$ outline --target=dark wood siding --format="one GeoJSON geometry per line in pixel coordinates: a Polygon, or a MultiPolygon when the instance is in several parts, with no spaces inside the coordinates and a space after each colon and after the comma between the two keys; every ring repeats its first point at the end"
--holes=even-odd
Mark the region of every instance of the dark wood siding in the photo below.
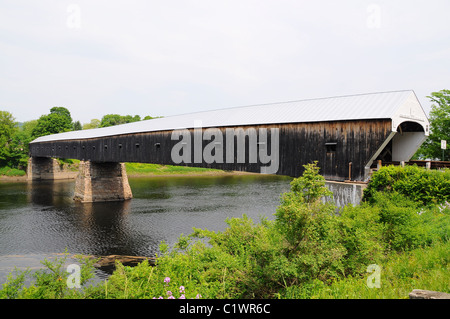
{"type": "MultiPolygon", "coordinates": [[[[303,165],[317,160],[323,176],[329,180],[346,180],[349,175],[349,163],[352,162],[352,180],[364,180],[364,166],[386,139],[391,131],[391,120],[383,119],[379,120],[367,120],[303,123],[272,125],[262,125],[247,127],[232,127],[236,129],[244,129],[253,128],[257,131],[261,128],[279,128],[279,168],[277,174],[296,177],[301,175],[303,171],[303,165]]],[[[34,143],[30,144],[30,155],[36,157],[52,157],[69,158],[99,162],[138,162],[174,165],[171,156],[172,147],[180,141],[171,139],[172,131],[160,131],[81,140],[34,143]]],[[[180,165],[215,168],[221,169],[254,172],[260,172],[261,167],[268,164],[248,163],[248,143],[246,150],[246,163],[226,163],[226,137],[225,128],[219,128],[223,135],[223,144],[224,148],[223,163],[193,163],[193,151],[190,164],[181,163],[180,165]]],[[[270,150],[271,137],[268,137],[266,147],[270,150]]],[[[212,141],[203,140],[203,148],[212,141]]],[[[237,141],[234,145],[235,159],[237,152],[237,141]]],[[[190,130],[193,143],[193,130],[190,130]]]]}

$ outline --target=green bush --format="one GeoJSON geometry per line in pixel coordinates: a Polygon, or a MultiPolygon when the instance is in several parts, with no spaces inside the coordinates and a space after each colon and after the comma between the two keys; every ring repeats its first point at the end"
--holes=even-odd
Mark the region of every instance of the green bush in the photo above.
{"type": "MultiPolygon", "coordinates": [[[[7,281],[0,291],[0,299],[46,299],[79,298],[84,296],[82,291],[69,288],[67,284],[67,280],[70,274],[66,270],[66,264],[68,256],[67,251],[63,257],[50,261],[46,259],[41,263],[46,267],[32,273],[31,270],[15,270],[15,275],[10,274],[7,281]],[[26,279],[31,277],[30,283],[25,285],[26,279]]],[[[77,264],[80,264],[80,285],[86,284],[94,276],[93,267],[95,260],[79,256],[77,264]]]]}
{"type": "Polygon", "coordinates": [[[345,267],[345,276],[364,273],[366,269],[367,265],[376,263],[383,259],[387,246],[383,236],[386,226],[381,222],[380,209],[375,206],[364,203],[358,206],[348,205],[341,210],[337,228],[340,233],[340,240],[347,252],[344,259],[345,267]]]}
{"type": "Polygon", "coordinates": [[[427,234],[427,230],[422,223],[419,213],[420,209],[417,207],[416,203],[402,195],[397,193],[377,193],[375,196],[376,205],[380,210],[380,222],[384,224],[384,240],[393,250],[407,250],[422,246],[427,243],[428,239],[427,234]]]}
{"type": "Polygon", "coordinates": [[[376,192],[397,192],[406,196],[422,205],[445,203],[446,201],[450,201],[450,170],[447,169],[442,171],[434,170],[428,170],[424,168],[420,168],[415,165],[403,167],[397,166],[387,166],[383,167],[378,171],[373,174],[367,188],[364,191],[364,200],[373,202],[376,192]]]}
{"type": "MultiPolygon", "coordinates": [[[[305,165],[305,174],[291,182],[291,190],[282,196],[273,221],[264,219],[257,223],[246,217],[226,219],[228,227],[223,231],[217,232],[196,228],[190,236],[181,235],[171,250],[166,243],[161,243],[156,268],[144,262],[133,268],[118,264],[115,272],[105,282],[76,291],[69,291],[64,285],[64,273],[60,264],[46,263],[48,270],[36,273],[34,283],[28,287],[24,287],[25,273],[18,273],[15,277],[10,276],[0,292],[0,298],[241,298],[356,298],[360,297],[375,298],[380,290],[383,297],[406,296],[413,280],[420,284],[429,283],[426,289],[442,288],[441,282],[449,280],[448,264],[450,231],[450,208],[448,204],[432,205],[432,200],[427,207],[396,190],[374,191],[373,187],[382,179],[390,180],[392,175],[382,171],[372,186],[371,199],[357,206],[346,206],[337,213],[336,207],[322,198],[331,195],[324,185],[324,179],[319,175],[316,164],[305,165]],[[368,289],[365,283],[367,267],[372,264],[383,265],[383,290],[368,289]],[[430,279],[434,274],[440,279],[435,281],[430,279]]],[[[421,185],[415,185],[415,189],[421,189],[421,185]]],[[[391,185],[396,183],[393,177],[391,185]]]]}

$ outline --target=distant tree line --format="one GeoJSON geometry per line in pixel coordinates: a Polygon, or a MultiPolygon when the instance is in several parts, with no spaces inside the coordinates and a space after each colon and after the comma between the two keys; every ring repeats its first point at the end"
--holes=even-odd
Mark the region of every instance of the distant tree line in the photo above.
{"type": "MultiPolygon", "coordinates": [[[[42,115],[39,119],[21,123],[17,122],[11,113],[6,111],[0,111],[0,167],[6,167],[23,169],[26,167],[29,155],[29,143],[33,140],[41,136],[71,131],[82,130],[105,127],[140,121],[141,117],[137,115],[132,116],[130,115],[108,114],[103,116],[101,120],[93,119],[90,122],[83,125],[78,121],[73,121],[70,111],[64,107],[52,107],[49,114],[42,115]]],[[[145,116],[142,120],[147,120],[156,118],[158,117],[145,116]]]]}

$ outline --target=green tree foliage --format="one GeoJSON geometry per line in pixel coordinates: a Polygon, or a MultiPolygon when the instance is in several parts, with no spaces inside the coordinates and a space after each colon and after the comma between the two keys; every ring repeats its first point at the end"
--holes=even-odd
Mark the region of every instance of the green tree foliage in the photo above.
{"type": "Polygon", "coordinates": [[[76,121],[73,123],[73,127],[72,130],[75,131],[81,130],[83,129],[81,124],[80,121],[76,121]]]}
{"type": "Polygon", "coordinates": [[[73,128],[72,118],[70,114],[69,110],[63,107],[53,107],[48,115],[43,115],[38,119],[37,124],[33,130],[32,133],[33,138],[58,133],[71,131],[73,128]]]}
{"type": "Polygon", "coordinates": [[[66,118],[68,122],[72,123],[72,119],[70,111],[67,108],[63,107],[54,107],[50,109],[50,113],[52,114],[56,114],[60,115],[65,118],[66,118]]]}
{"type": "MultiPolygon", "coordinates": [[[[440,90],[442,91],[432,93],[428,97],[433,103],[429,116],[430,124],[430,134],[428,138],[419,149],[416,156],[426,158],[438,159],[442,160],[441,140],[446,140],[450,145],[450,90],[440,90]]],[[[447,161],[449,159],[447,154],[446,159],[447,161]]]]}
{"type": "MultiPolygon", "coordinates": [[[[0,299],[14,299],[18,298],[23,299],[67,299],[78,298],[81,296],[80,291],[68,287],[67,282],[69,275],[66,268],[68,256],[66,252],[63,257],[51,261],[46,259],[41,262],[46,268],[40,269],[33,273],[29,270],[15,270],[15,276],[9,275],[8,280],[0,291],[0,299]],[[32,284],[24,286],[27,277],[32,277],[32,284]]],[[[80,276],[80,285],[88,283],[94,276],[92,265],[96,260],[76,255],[77,263],[81,267],[80,276]]]]}
{"type": "Polygon", "coordinates": [[[291,191],[282,196],[281,203],[276,212],[276,227],[283,235],[287,243],[282,257],[290,270],[290,275],[285,274],[284,280],[288,280],[289,284],[307,281],[310,278],[319,278],[323,280],[338,276],[344,272],[344,266],[341,259],[346,253],[345,247],[338,241],[339,235],[336,224],[335,206],[329,202],[323,201],[323,197],[333,195],[325,186],[325,179],[318,174],[319,169],[316,162],[312,164],[304,165],[305,170],[302,176],[291,181],[291,191]]]}
{"type": "Polygon", "coordinates": [[[141,119],[139,115],[131,116],[132,115],[127,115],[123,116],[118,114],[108,114],[104,116],[103,116],[101,121],[99,127],[105,127],[134,122],[140,121],[141,119]]]}
{"type": "Polygon", "coordinates": [[[10,160],[8,166],[12,167],[16,167],[22,169],[26,167],[27,165],[29,150],[29,144],[33,139],[32,132],[34,128],[37,124],[37,120],[32,120],[23,123],[19,128],[14,135],[12,139],[11,146],[10,160]]]}
{"type": "Polygon", "coordinates": [[[311,235],[305,233],[308,229],[308,225],[317,221],[324,227],[323,231],[327,231],[325,225],[328,221],[327,219],[334,214],[335,207],[332,203],[322,201],[322,197],[327,196],[332,196],[332,192],[325,187],[325,180],[322,176],[318,174],[319,169],[316,163],[305,165],[305,170],[302,176],[291,181],[291,191],[282,195],[281,204],[278,208],[275,214],[277,227],[286,235],[286,238],[294,251],[299,247],[305,237],[311,235]]]}
{"type": "Polygon", "coordinates": [[[91,123],[87,123],[83,124],[82,128],[83,130],[96,128],[100,127],[100,123],[102,122],[98,119],[93,119],[89,122],[91,123]]]}
{"type": "MultiPolygon", "coordinates": [[[[121,116],[123,115],[115,114],[108,114],[104,116],[103,115],[102,120],[94,119],[92,119],[90,123],[87,123],[83,125],[83,129],[91,129],[95,128],[112,126],[116,125],[129,123],[134,122],[141,121],[141,117],[138,115],[133,116],[129,115],[121,116]]],[[[152,119],[161,118],[161,116],[155,117],[150,116],[146,115],[142,120],[148,120],[152,119]]]]}
{"type": "Polygon", "coordinates": [[[390,165],[383,167],[373,175],[367,187],[364,191],[364,201],[374,202],[376,193],[379,192],[397,192],[422,205],[437,204],[443,203],[450,200],[450,170],[439,171],[437,170],[428,170],[424,168],[417,167],[416,165],[403,167],[390,165]]]}
{"type": "Polygon", "coordinates": [[[11,113],[6,111],[0,111],[0,165],[3,166],[9,164],[10,159],[13,147],[12,141],[14,136],[18,129],[17,127],[17,123],[15,119],[11,113]]]}
{"type": "Polygon", "coordinates": [[[153,117],[148,115],[144,117],[143,120],[148,120],[152,119],[163,118],[163,116],[159,116],[153,117]]]}

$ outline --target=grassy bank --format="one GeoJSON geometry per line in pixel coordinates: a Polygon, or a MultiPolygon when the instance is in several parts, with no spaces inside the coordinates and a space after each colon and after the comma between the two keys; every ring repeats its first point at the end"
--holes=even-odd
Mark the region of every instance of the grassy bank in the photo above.
{"type": "Polygon", "coordinates": [[[18,169],[14,168],[6,167],[1,167],[0,170],[0,176],[15,177],[25,176],[26,174],[27,173],[23,170],[18,169]]]}
{"type": "Polygon", "coordinates": [[[424,247],[403,253],[390,256],[384,263],[380,265],[379,278],[379,288],[372,284],[375,280],[373,271],[357,276],[349,276],[335,281],[328,285],[319,280],[313,281],[306,285],[300,286],[292,286],[288,287],[279,293],[279,298],[298,299],[406,299],[411,291],[415,289],[422,289],[450,293],[450,241],[445,242],[438,242],[428,247],[424,247]]]}
{"type": "MultiPolygon", "coordinates": [[[[224,174],[226,171],[215,169],[193,167],[165,165],[142,163],[126,163],[126,168],[128,176],[135,177],[155,176],[172,175],[207,175],[224,174]]],[[[26,171],[8,167],[2,167],[0,170],[0,176],[11,177],[21,177],[26,175],[26,171]]],[[[60,160],[60,165],[66,165],[67,169],[71,171],[76,171],[78,168],[79,160],[60,160]]]]}
{"type": "Polygon", "coordinates": [[[151,164],[145,163],[126,163],[127,174],[134,177],[154,175],[173,175],[206,174],[215,174],[224,173],[225,171],[214,169],[203,168],[195,167],[177,166],[167,165],[151,164]]]}
{"type": "MultiPolygon", "coordinates": [[[[196,229],[188,236],[181,234],[173,248],[161,242],[156,268],[144,262],[135,267],[124,267],[121,263],[107,281],[77,290],[72,290],[66,287],[67,272],[56,264],[48,264],[50,271],[36,273],[32,286],[24,287],[25,275],[19,273],[11,277],[0,292],[0,298],[87,298],[100,299],[119,298],[209,298],[213,299],[260,298],[351,298],[355,299],[372,298],[408,298],[408,293],[415,289],[433,290],[450,293],[450,204],[442,200],[450,190],[442,187],[426,205],[392,189],[371,192],[371,200],[356,206],[346,206],[336,214],[336,206],[322,201],[322,197],[330,195],[323,178],[314,164],[306,165],[305,173],[291,182],[291,190],[282,195],[279,206],[275,212],[275,220],[255,222],[245,216],[226,220],[228,227],[223,231],[216,232],[205,229],[196,229]]],[[[92,274],[92,260],[82,266],[82,283],[87,281],[92,274]]],[[[381,169],[377,174],[387,173],[381,169]]]]}

